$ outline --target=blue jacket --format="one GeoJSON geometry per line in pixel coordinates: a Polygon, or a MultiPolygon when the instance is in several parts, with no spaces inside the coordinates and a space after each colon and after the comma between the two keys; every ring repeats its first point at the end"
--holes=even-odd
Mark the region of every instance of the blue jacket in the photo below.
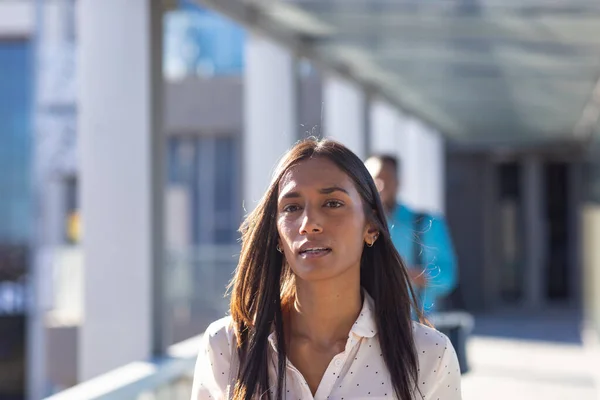
{"type": "Polygon", "coordinates": [[[456,259],[450,235],[445,221],[442,216],[428,214],[428,217],[415,222],[416,214],[412,210],[399,203],[388,220],[392,241],[409,268],[415,268],[420,266],[415,266],[419,259],[423,262],[428,286],[418,292],[425,314],[434,311],[438,301],[446,296],[456,287],[457,277],[456,259]],[[417,247],[416,243],[419,237],[422,242],[417,247]],[[422,254],[415,254],[419,248],[422,254]],[[416,229],[421,231],[417,234],[416,229]]]}

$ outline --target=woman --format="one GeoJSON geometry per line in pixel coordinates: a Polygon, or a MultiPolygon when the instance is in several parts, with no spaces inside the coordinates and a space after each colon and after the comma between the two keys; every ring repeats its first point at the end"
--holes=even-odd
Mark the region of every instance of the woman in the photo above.
{"type": "Polygon", "coordinates": [[[308,139],[295,145],[280,162],[270,186],[259,204],[242,225],[242,249],[238,266],[231,285],[231,316],[215,322],[208,327],[196,366],[192,399],[351,399],[460,399],[460,373],[456,355],[448,339],[434,329],[412,322],[411,313],[415,302],[405,266],[391,241],[382,206],[375,184],[361,160],[344,146],[334,141],[308,139]]]}

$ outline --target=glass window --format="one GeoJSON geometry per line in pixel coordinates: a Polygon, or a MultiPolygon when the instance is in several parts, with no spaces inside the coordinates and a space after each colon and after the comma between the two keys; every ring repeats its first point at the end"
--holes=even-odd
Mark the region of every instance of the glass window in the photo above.
{"type": "Polygon", "coordinates": [[[30,70],[31,64],[30,45],[26,42],[13,41],[15,42],[0,42],[0,198],[0,242],[27,242],[29,238],[30,214],[30,154],[31,78],[30,70]]]}
{"type": "Polygon", "coordinates": [[[202,8],[191,2],[181,2],[180,8],[166,13],[164,20],[164,70],[167,79],[175,80],[190,76],[240,75],[243,68],[245,31],[237,24],[217,13],[202,8]]]}
{"type": "Polygon", "coordinates": [[[240,169],[239,163],[240,159],[237,148],[238,142],[225,138],[219,138],[215,144],[216,163],[215,170],[215,242],[219,244],[234,244],[238,237],[237,228],[240,222],[242,205],[238,189],[240,185],[238,173],[240,169]]]}
{"type": "Polygon", "coordinates": [[[29,262],[28,255],[31,220],[30,162],[31,74],[31,56],[29,43],[24,41],[0,41],[0,377],[0,398],[15,396],[19,397],[24,393],[26,373],[25,363],[26,353],[26,275],[29,262]]]}
{"type": "Polygon", "coordinates": [[[168,264],[166,270],[168,320],[166,324],[170,342],[174,343],[202,332],[211,321],[224,315],[227,308],[227,301],[223,296],[237,262],[239,248],[237,231],[242,213],[239,173],[240,168],[239,137],[174,137],[169,139],[168,150],[167,222],[168,264]]]}

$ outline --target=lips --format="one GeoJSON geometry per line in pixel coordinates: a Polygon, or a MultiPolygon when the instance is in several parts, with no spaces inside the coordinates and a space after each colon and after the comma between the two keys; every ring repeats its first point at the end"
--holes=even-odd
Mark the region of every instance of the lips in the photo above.
{"type": "Polygon", "coordinates": [[[299,254],[316,253],[328,251],[331,251],[331,249],[326,247],[318,247],[314,248],[310,248],[305,250],[301,250],[299,254]]]}
{"type": "Polygon", "coordinates": [[[331,248],[323,246],[304,246],[299,250],[299,255],[304,258],[316,258],[324,256],[330,253],[331,252],[331,248]]]}

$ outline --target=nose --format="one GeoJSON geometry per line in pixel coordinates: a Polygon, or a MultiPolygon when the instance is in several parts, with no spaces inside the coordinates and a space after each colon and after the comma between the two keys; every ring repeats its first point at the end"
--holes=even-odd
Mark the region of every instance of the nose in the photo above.
{"type": "Polygon", "coordinates": [[[311,233],[322,233],[322,226],[319,220],[318,212],[313,211],[308,207],[304,210],[304,214],[302,218],[302,222],[299,230],[301,235],[305,235],[311,233]]]}

